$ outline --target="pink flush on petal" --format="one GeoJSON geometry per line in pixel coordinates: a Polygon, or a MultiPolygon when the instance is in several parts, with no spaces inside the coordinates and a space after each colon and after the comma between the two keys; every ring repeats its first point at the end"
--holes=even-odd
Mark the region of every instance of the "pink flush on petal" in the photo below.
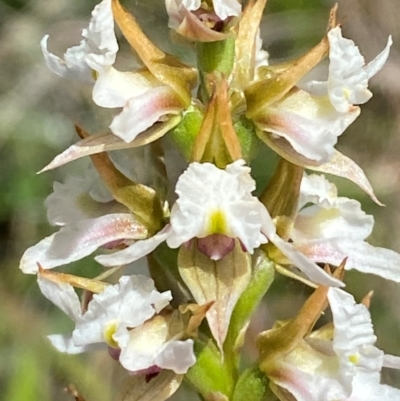
{"type": "Polygon", "coordinates": [[[199,250],[213,260],[219,260],[221,259],[234,249],[235,243],[235,239],[222,234],[213,234],[203,238],[199,238],[197,244],[199,250]]]}

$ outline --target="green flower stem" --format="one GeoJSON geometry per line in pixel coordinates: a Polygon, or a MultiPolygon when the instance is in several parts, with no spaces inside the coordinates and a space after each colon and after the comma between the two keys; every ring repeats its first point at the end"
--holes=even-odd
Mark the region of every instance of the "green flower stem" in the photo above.
{"type": "Polygon", "coordinates": [[[235,38],[229,38],[225,40],[213,42],[197,42],[196,47],[198,68],[200,73],[200,78],[199,97],[203,104],[207,102],[212,92],[207,76],[208,74],[212,74],[214,76],[219,73],[225,75],[227,78],[231,73],[234,65],[235,49],[235,38]]]}
{"type": "Polygon", "coordinates": [[[210,394],[219,392],[225,395],[231,400],[235,383],[232,376],[215,344],[214,344],[212,340],[205,342],[199,339],[194,342],[194,349],[197,360],[195,365],[191,368],[189,370],[185,377],[188,381],[197,391],[203,397],[207,399],[210,394]]]}
{"type": "Polygon", "coordinates": [[[198,67],[200,71],[204,74],[212,73],[217,71],[227,76],[229,76],[233,68],[235,52],[235,38],[229,38],[225,40],[213,42],[197,42],[196,46],[198,67]]]}

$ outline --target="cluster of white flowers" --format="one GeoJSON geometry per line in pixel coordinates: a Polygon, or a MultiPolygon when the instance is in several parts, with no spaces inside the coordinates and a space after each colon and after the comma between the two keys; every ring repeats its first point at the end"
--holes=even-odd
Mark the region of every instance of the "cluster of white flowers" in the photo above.
{"type": "Polygon", "coordinates": [[[279,266],[295,267],[317,286],[328,286],[327,297],[333,316],[333,335],[329,338],[326,327],[307,335],[277,363],[261,362],[277,396],[282,400],[323,401],[393,400],[400,397],[400,390],[379,383],[382,366],[400,368],[400,362],[376,348],[370,316],[366,306],[356,304],[352,296],[337,287],[344,286],[343,279],[317,264],[339,267],[346,259],[344,268],[377,275],[400,283],[400,255],[388,249],[374,247],[365,241],[372,231],[374,218],[364,213],[357,201],[337,196],[337,189],[321,175],[303,175],[298,190],[283,186],[277,197],[294,196],[296,205],[284,216],[276,213],[253,194],[256,188],[250,165],[251,159],[240,150],[234,124],[244,117],[250,126],[245,135],[258,137],[297,169],[305,167],[350,178],[376,200],[368,181],[359,167],[334,149],[338,137],[360,114],[359,106],[372,97],[367,81],[381,69],[388,57],[392,42],[390,37],[384,50],[367,65],[354,43],[342,37],[340,26],[330,26],[326,38],[310,54],[329,52],[329,74],[326,82],[310,82],[299,87],[296,82],[311,69],[307,56],[282,72],[268,65],[268,54],[262,48],[258,26],[263,10],[251,0],[243,12],[244,29],[241,25],[242,6],[237,0],[202,1],[166,0],[170,27],[183,36],[207,46],[214,42],[231,40],[237,35],[238,46],[252,46],[251,61],[233,60],[231,68],[243,77],[239,80],[219,74],[202,74],[206,89],[199,99],[191,98],[199,71],[176,61],[151,44],[117,0],[104,0],[93,9],[91,20],[80,44],[67,50],[63,59],[49,52],[47,34],[41,42],[43,54],[50,69],[58,75],[93,85],[93,100],[98,106],[119,109],[109,126],[111,133],[86,137],[56,158],[46,170],[91,154],[98,174],[91,168],[81,177],[68,177],[64,184],[55,183],[53,192],[46,201],[49,221],[61,229],[25,251],[19,266],[24,273],[37,274],[41,292],[75,322],[72,335],[50,335],[51,343],[61,352],[80,353],[106,344],[111,355],[127,370],[137,375],[153,375],[165,369],[184,375],[197,362],[193,346],[201,320],[205,315],[221,352],[230,352],[222,344],[228,332],[230,315],[254,272],[250,255],[260,255],[279,266]],[[95,260],[106,268],[125,265],[152,254],[164,241],[168,249],[180,248],[189,260],[184,267],[196,268],[195,278],[181,271],[182,280],[193,293],[179,309],[172,309],[172,291],[159,292],[151,279],[139,275],[122,276],[115,285],[87,278],[80,286],[94,295],[83,310],[73,286],[77,278],[48,270],[72,263],[102,249],[105,253],[95,256],[95,260]],[[173,130],[194,139],[189,145],[187,165],[168,195],[174,201],[170,209],[164,196],[148,186],[131,166],[144,160],[103,156],[102,152],[148,145],[173,130]],[[122,72],[114,68],[119,47],[114,30],[114,18],[145,66],[136,71],[122,72]],[[209,301],[195,307],[203,308],[195,324],[185,319],[183,311],[193,299],[209,301]],[[194,109],[202,118],[194,133],[186,119],[194,109]],[[228,284],[223,272],[217,271],[231,263],[235,275],[228,284]],[[219,306],[229,311],[227,320],[215,318],[219,306]],[[279,232],[282,216],[288,220],[286,237],[279,232]],[[157,218],[150,215],[154,211],[152,201],[163,212],[157,218]],[[250,25],[257,26],[250,40],[245,30],[250,25]],[[267,92],[255,95],[257,89],[270,88],[272,95],[267,92]],[[207,265],[213,273],[198,274],[207,265]],[[140,199],[141,193],[150,194],[152,200],[140,199]],[[239,290],[234,282],[242,279],[239,290]],[[223,331],[222,340],[214,334],[223,331]],[[140,204],[140,214],[134,207],[140,204]]]}

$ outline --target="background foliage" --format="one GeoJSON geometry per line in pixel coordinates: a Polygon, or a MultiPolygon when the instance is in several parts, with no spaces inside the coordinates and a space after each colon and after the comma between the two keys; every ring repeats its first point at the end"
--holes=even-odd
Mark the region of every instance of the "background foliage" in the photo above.
{"type": "MultiPolygon", "coordinates": [[[[69,322],[39,294],[34,277],[23,275],[18,269],[18,261],[24,250],[53,231],[46,221],[44,199],[51,192],[53,180],[61,181],[68,174],[78,174],[87,161],[80,161],[41,176],[35,174],[59,152],[75,141],[73,123],[77,122],[94,132],[106,128],[109,114],[91,104],[90,89],[62,80],[47,69],[41,55],[39,41],[47,33],[51,35],[50,49],[59,54],[80,40],[80,29],[84,27],[96,1],[60,0],[0,0],[0,9],[0,296],[0,398],[9,401],[40,400],[73,400],[62,388],[73,382],[90,401],[110,401],[112,389],[121,374],[107,355],[71,356],[60,355],[51,349],[44,335],[71,329],[69,322]]],[[[394,43],[388,63],[372,82],[374,97],[363,109],[362,115],[340,139],[338,148],[357,162],[364,168],[385,208],[378,208],[355,187],[343,181],[339,181],[340,193],[361,200],[366,211],[375,215],[376,224],[371,243],[400,251],[399,235],[400,219],[400,117],[399,113],[400,97],[400,31],[397,24],[399,0],[344,0],[339,3],[339,16],[345,36],[353,38],[368,61],[384,47],[388,35],[393,34],[394,43]]],[[[324,32],[331,2],[320,0],[270,0],[262,27],[265,48],[269,50],[272,62],[298,55],[317,42],[324,32]]],[[[349,290],[359,299],[372,288],[375,292],[372,309],[379,346],[387,352],[400,355],[400,286],[369,276],[350,272],[347,277],[349,290]]],[[[249,332],[250,339],[260,330],[271,326],[275,319],[283,319],[292,316],[310,291],[303,286],[283,277],[277,279],[254,320],[249,332]]],[[[124,3],[137,15],[147,33],[165,50],[182,55],[187,61],[191,60],[189,48],[163,43],[168,34],[166,14],[161,0],[128,0],[124,3]]],[[[262,181],[275,162],[273,155],[263,152],[257,161],[255,174],[262,181]]],[[[73,267],[82,275],[91,275],[93,263],[87,260],[73,267]]],[[[385,383],[400,386],[400,376],[397,372],[385,372],[385,383]]],[[[249,362],[256,358],[256,352],[249,340],[245,358],[249,362]]],[[[133,68],[126,51],[118,61],[123,68],[133,68]]],[[[322,67],[312,74],[323,77],[325,72],[322,67]]],[[[186,399],[183,388],[177,398],[186,399]]],[[[120,43],[123,49],[128,50],[126,44],[120,43]]]]}

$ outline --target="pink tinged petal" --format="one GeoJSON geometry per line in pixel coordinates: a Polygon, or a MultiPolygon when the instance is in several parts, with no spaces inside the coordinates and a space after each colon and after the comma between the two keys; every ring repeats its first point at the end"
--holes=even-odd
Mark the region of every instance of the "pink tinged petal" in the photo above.
{"type": "Polygon", "coordinates": [[[257,122],[257,126],[261,129],[282,137],[288,141],[296,152],[306,158],[320,163],[327,162],[333,154],[337,139],[352,122],[358,117],[360,111],[357,107],[347,113],[339,113],[332,107],[326,97],[319,97],[313,96],[304,91],[296,89],[289,94],[278,104],[267,111],[265,117],[257,122]]]}
{"type": "Polygon", "coordinates": [[[94,84],[94,79],[92,75],[92,71],[85,61],[86,52],[83,45],[76,46],[69,49],[64,55],[65,61],[58,57],[48,51],[47,46],[49,35],[43,37],[40,43],[43,55],[47,64],[48,68],[56,74],[64,78],[80,81],[89,84],[94,84]]]}
{"type": "Polygon", "coordinates": [[[95,257],[95,260],[102,265],[108,267],[128,264],[141,258],[147,255],[157,248],[157,246],[167,239],[170,235],[171,231],[171,228],[168,224],[165,228],[152,237],[138,241],[131,245],[127,248],[121,251],[112,254],[106,255],[100,255],[95,257]]]}
{"type": "Polygon", "coordinates": [[[72,285],[66,283],[56,282],[47,279],[38,274],[38,284],[41,291],[43,295],[60,309],[68,316],[74,321],[78,320],[81,317],[82,313],[80,302],[78,296],[75,291],[72,285]]]}
{"type": "Polygon", "coordinates": [[[133,97],[140,96],[152,88],[162,85],[149,72],[138,72],[134,73],[130,72],[121,72],[110,66],[110,68],[99,74],[93,89],[93,100],[98,106],[108,108],[124,107],[127,102],[133,97]]]}
{"type": "Polygon", "coordinates": [[[353,182],[361,188],[364,192],[370,196],[373,201],[379,205],[384,206],[376,197],[374,193],[371,185],[362,169],[352,160],[346,156],[335,150],[333,155],[331,159],[326,163],[318,166],[305,165],[303,166],[311,170],[334,175],[348,179],[353,182]]]}
{"type": "MultiPolygon", "coordinates": [[[[327,400],[332,401],[336,400],[347,401],[347,395],[334,377],[328,377],[324,376],[317,371],[310,373],[302,371],[295,366],[291,366],[286,363],[283,368],[274,372],[271,378],[272,382],[288,391],[293,397],[283,398],[283,400],[310,401],[318,401],[327,400]]],[[[277,389],[273,385],[272,390],[279,396],[279,388],[277,389]]]]}
{"type": "Polygon", "coordinates": [[[364,273],[374,274],[396,282],[400,282],[400,254],[388,249],[375,247],[363,241],[332,239],[334,240],[316,241],[306,242],[302,244],[296,245],[296,249],[305,254],[307,257],[316,262],[327,263],[338,266],[346,256],[348,258],[345,266],[346,270],[354,269],[364,273]]]}
{"type": "Polygon", "coordinates": [[[197,244],[199,250],[213,260],[219,260],[232,251],[235,245],[235,239],[219,234],[214,234],[204,238],[198,239],[197,244]]]}
{"type": "Polygon", "coordinates": [[[182,104],[169,87],[164,86],[151,89],[142,95],[134,97],[129,100],[121,113],[115,117],[110,126],[111,131],[126,142],[131,142],[141,133],[165,116],[173,114],[179,114],[182,110],[182,104]]]}
{"type": "Polygon", "coordinates": [[[293,247],[293,245],[289,243],[284,241],[276,235],[269,238],[272,243],[300,270],[309,278],[313,281],[318,284],[329,286],[338,287],[344,286],[344,284],[339,280],[333,277],[327,273],[320,267],[313,262],[309,257],[293,247]]]}
{"type": "Polygon", "coordinates": [[[68,264],[89,255],[102,245],[121,239],[139,239],[144,238],[147,234],[147,230],[141,225],[136,220],[131,214],[110,214],[99,218],[83,220],[74,225],[62,227],[58,232],[44,239],[34,246],[28,249],[24,254],[20,263],[20,268],[24,273],[35,274],[38,272],[37,262],[41,263],[43,269],[48,269],[63,265],[68,264]]]}
{"type": "Polygon", "coordinates": [[[363,273],[367,273],[377,275],[389,280],[400,282],[400,254],[389,249],[372,246],[366,242],[358,241],[346,241],[337,241],[333,244],[339,251],[341,253],[349,257],[346,266],[346,270],[355,269],[363,273]]]}
{"type": "Polygon", "coordinates": [[[193,340],[189,339],[183,341],[171,341],[167,342],[161,351],[155,359],[156,365],[161,368],[171,370],[178,374],[183,374],[187,373],[188,369],[195,364],[196,360],[193,349],[193,340]]]}
{"type": "Polygon", "coordinates": [[[165,122],[157,123],[137,137],[133,142],[127,143],[121,139],[111,134],[106,134],[92,135],[89,137],[82,140],[71,146],[59,155],[54,158],[52,162],[42,169],[39,173],[41,173],[61,166],[65,164],[83,157],[107,151],[126,149],[143,146],[160,138],[179,123],[181,119],[179,116],[174,116],[165,122]]]}

